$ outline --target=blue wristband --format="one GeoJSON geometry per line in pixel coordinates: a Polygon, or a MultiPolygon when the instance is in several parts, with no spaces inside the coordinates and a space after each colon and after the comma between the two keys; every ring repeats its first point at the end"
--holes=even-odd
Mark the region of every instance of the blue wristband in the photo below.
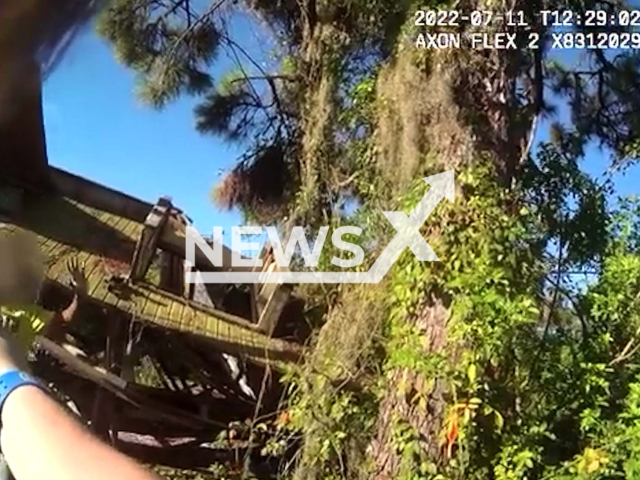
{"type": "Polygon", "coordinates": [[[38,381],[27,373],[17,370],[12,370],[0,376],[0,412],[1,412],[5,402],[9,395],[15,390],[20,387],[29,385],[34,386],[46,391],[43,385],[38,381]]]}

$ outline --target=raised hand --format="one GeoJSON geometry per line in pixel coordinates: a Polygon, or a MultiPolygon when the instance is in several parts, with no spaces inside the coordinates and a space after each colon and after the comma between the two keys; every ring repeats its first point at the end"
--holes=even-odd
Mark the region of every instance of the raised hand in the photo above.
{"type": "Polygon", "coordinates": [[[75,290],[78,295],[86,295],[87,291],[87,281],[85,273],[85,268],[84,263],[79,263],[77,257],[73,257],[67,264],[67,269],[71,277],[71,283],[75,290]]]}

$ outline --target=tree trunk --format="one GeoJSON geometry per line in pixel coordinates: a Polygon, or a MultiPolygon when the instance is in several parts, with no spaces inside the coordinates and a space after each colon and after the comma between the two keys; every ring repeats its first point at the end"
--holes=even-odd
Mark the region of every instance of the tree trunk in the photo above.
{"type": "MultiPolygon", "coordinates": [[[[382,110],[379,120],[378,139],[383,142],[380,149],[382,165],[394,166],[397,172],[408,165],[404,173],[408,181],[423,171],[425,158],[435,158],[434,167],[444,170],[455,169],[459,172],[481,159],[493,159],[500,182],[508,188],[517,174],[528,143],[533,118],[538,110],[522,103],[516,98],[516,82],[520,75],[529,70],[528,58],[518,51],[512,52],[484,50],[452,50],[430,51],[425,55],[406,44],[399,52],[387,72],[381,74],[378,89],[390,113],[382,110]],[[422,88],[422,97],[415,94],[416,88],[422,88]],[[421,65],[416,59],[417,54],[425,64],[421,65]]],[[[448,456],[445,428],[447,407],[451,404],[451,396],[445,381],[427,377],[410,369],[396,369],[387,380],[388,389],[380,405],[376,434],[369,450],[375,465],[374,478],[381,480],[398,478],[404,459],[393,438],[399,424],[411,427],[428,459],[437,464],[442,463],[448,456]],[[424,401],[415,402],[416,392],[420,392],[424,401]],[[398,385],[405,386],[399,392],[398,385]]],[[[451,316],[444,298],[432,298],[423,304],[416,315],[406,320],[409,326],[417,328],[424,333],[424,355],[444,353],[445,345],[449,356],[459,354],[460,348],[447,342],[447,319],[451,316]]],[[[484,5],[480,2],[470,2],[478,10],[498,10],[505,5],[484,5]]],[[[541,101],[532,94],[531,104],[541,101]]],[[[455,364],[456,358],[446,358],[450,364],[455,364]]],[[[458,195],[456,202],[465,201],[458,195]]]]}
{"type": "MultiPolygon", "coordinates": [[[[390,387],[380,407],[377,434],[372,446],[373,457],[377,468],[374,478],[378,480],[391,480],[398,477],[401,459],[393,444],[393,433],[398,420],[405,422],[419,434],[421,439],[420,444],[431,459],[439,459],[443,450],[443,444],[440,440],[443,429],[447,402],[446,398],[447,386],[443,380],[437,379],[433,382],[418,373],[403,369],[397,369],[391,375],[388,383],[390,387]],[[427,403],[419,405],[413,399],[416,392],[425,392],[427,403]],[[401,392],[396,387],[401,384],[407,386],[401,392]]],[[[448,310],[440,301],[436,300],[434,302],[423,306],[415,320],[416,325],[424,335],[424,354],[442,352],[446,344],[446,337],[448,310]]]]}

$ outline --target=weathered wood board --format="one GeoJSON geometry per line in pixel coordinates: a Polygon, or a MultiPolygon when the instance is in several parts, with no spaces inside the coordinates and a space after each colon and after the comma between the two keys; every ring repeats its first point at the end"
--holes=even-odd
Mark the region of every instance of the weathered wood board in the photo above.
{"type": "Polygon", "coordinates": [[[211,342],[212,348],[262,363],[297,362],[301,353],[301,346],[285,341],[271,338],[259,331],[255,325],[241,318],[200,305],[143,283],[131,284],[124,282],[113,285],[112,278],[128,276],[136,243],[144,227],[141,223],[84,205],[64,197],[49,197],[31,200],[19,217],[3,224],[0,229],[7,233],[21,232],[36,235],[46,266],[47,281],[68,287],[70,280],[66,265],[74,257],[84,264],[87,277],[89,300],[131,315],[138,321],[179,332],[194,335],[211,342]]]}

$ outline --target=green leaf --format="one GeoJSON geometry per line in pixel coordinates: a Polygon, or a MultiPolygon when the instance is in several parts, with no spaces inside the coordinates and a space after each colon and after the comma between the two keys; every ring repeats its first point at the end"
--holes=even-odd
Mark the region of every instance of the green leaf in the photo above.
{"type": "Polygon", "coordinates": [[[468,378],[470,383],[473,384],[476,382],[477,376],[477,368],[475,364],[471,364],[468,368],[467,373],[468,378]]]}

